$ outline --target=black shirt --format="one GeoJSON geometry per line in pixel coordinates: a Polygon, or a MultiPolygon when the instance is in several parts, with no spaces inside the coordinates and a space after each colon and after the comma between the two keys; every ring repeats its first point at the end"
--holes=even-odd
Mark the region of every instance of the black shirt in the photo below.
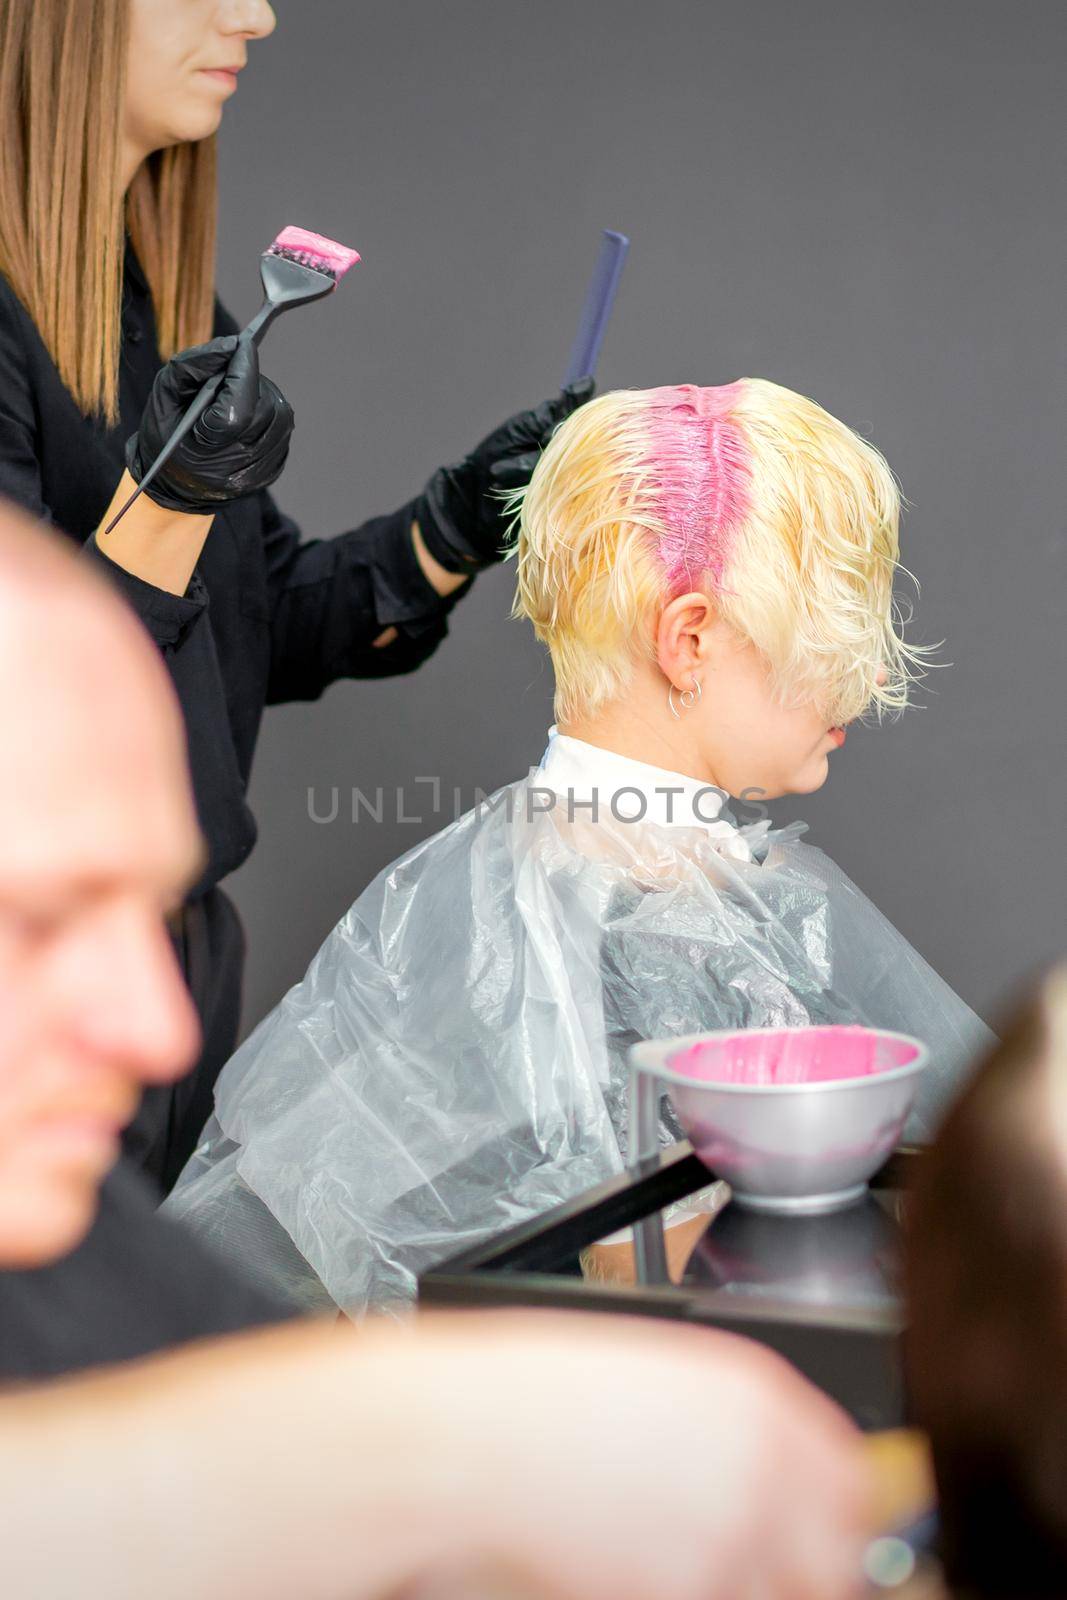
{"type": "MultiPolygon", "coordinates": [[[[165,656],[184,710],[198,811],[210,856],[199,894],[245,861],[257,835],[245,794],[264,705],[316,698],[336,679],[376,677],[412,671],[430,655],[447,632],[446,614],[470,584],[442,598],[421,572],[411,542],[412,504],[335,538],[301,543],[300,531],[265,492],[239,499],[219,511],[186,595],[173,596],[124,571],[96,549],[94,536],[123,471],[125,441],[137,428],[159,366],[154,314],[148,287],[132,250],[127,249],[120,377],[120,423],[113,429],[81,415],[23,305],[0,275],[0,492],[84,544],[125,594],[165,656]],[[391,625],[399,631],[393,644],[375,649],[372,640],[391,625]]],[[[219,306],[215,333],[237,332],[233,319],[219,306]]]]}
{"type": "Polygon", "coordinates": [[[183,1229],[154,1210],[155,1198],[137,1174],[121,1165],[106,1181],[96,1222],[82,1245],[56,1265],[33,1270],[0,1272],[0,1382],[51,1377],[88,1367],[139,1358],[199,1338],[282,1321],[294,1315],[292,1308],[221,1263],[183,1229]]]}

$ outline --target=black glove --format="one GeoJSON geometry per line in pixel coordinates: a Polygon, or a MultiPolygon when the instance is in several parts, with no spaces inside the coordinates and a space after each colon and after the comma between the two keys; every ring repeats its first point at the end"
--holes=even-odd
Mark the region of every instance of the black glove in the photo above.
{"type": "Polygon", "coordinates": [[[127,442],[127,467],[139,485],[204,383],[215,374],[227,373],[219,393],[144,493],[166,509],[189,513],[212,513],[223,503],[270,486],[280,475],[287,459],[294,420],[290,406],[276,386],[260,373],[257,349],[250,338],[228,336],[177,354],[157,375],[137,433],[127,442]]]}
{"type": "Polygon", "coordinates": [[[493,431],[459,464],[436,471],[415,505],[415,516],[429,553],[450,572],[474,573],[502,559],[506,525],[498,492],[523,487],[531,477],[540,454],[557,425],[593,396],[595,386],[592,378],[583,378],[534,410],[517,413],[493,431]]]}

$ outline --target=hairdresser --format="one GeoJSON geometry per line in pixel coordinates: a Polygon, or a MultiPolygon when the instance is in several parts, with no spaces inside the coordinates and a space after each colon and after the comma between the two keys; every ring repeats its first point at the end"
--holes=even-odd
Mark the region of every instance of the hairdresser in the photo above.
{"type": "Polygon", "coordinates": [[[337,538],[307,543],[267,493],[286,465],[294,414],[214,296],[216,132],[253,44],[272,33],[276,21],[267,0],[0,0],[0,493],[53,522],[105,567],[162,651],[184,712],[199,819],[208,846],[204,871],[171,930],[203,1026],[204,1051],[196,1073],[179,1088],[150,1089],[128,1137],[127,1150],[165,1190],[182,1166],[211,1107],[213,1079],[236,1043],[244,940],[236,911],[218,884],[248,857],[257,833],[245,794],[261,716],[267,703],[315,699],[334,680],[411,672],[429,657],[446,634],[448,614],[475,574],[498,559],[503,530],[493,488],[522,482],[553,426],[591,392],[588,384],[508,420],[456,466],[435,472],[418,498],[337,538]],[[104,535],[207,377],[227,373],[219,398],[113,532],[104,535]]]}

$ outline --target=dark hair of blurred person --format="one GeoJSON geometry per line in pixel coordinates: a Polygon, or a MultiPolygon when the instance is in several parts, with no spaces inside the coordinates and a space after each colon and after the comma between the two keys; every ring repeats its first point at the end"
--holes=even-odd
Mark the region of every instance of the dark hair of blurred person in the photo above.
{"type": "Polygon", "coordinates": [[[950,1113],[918,1180],[909,1219],[906,1273],[910,1304],[907,1364],[917,1419],[930,1433],[938,1485],[945,1569],[953,1593],[985,1599],[1060,1600],[1067,1592],[1067,969],[1067,962],[1048,972],[950,1113]]]}

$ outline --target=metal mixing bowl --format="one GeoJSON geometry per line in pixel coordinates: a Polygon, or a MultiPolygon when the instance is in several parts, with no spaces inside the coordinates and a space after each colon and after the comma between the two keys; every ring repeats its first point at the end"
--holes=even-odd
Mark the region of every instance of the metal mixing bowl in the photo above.
{"type": "Polygon", "coordinates": [[[631,1065],[666,1085],[680,1123],[698,1155],[715,1175],[728,1181],[737,1203],[758,1210],[809,1214],[833,1210],[863,1196],[868,1182],[896,1146],[917,1093],[919,1075],[929,1063],[929,1051],[919,1039],[900,1033],[849,1026],[713,1032],[637,1044],[630,1050],[631,1065]],[[845,1063],[853,1059],[857,1075],[819,1078],[829,1058],[841,1061],[843,1046],[845,1063]],[[782,1062],[784,1049],[789,1081],[760,1064],[782,1062]]]}

